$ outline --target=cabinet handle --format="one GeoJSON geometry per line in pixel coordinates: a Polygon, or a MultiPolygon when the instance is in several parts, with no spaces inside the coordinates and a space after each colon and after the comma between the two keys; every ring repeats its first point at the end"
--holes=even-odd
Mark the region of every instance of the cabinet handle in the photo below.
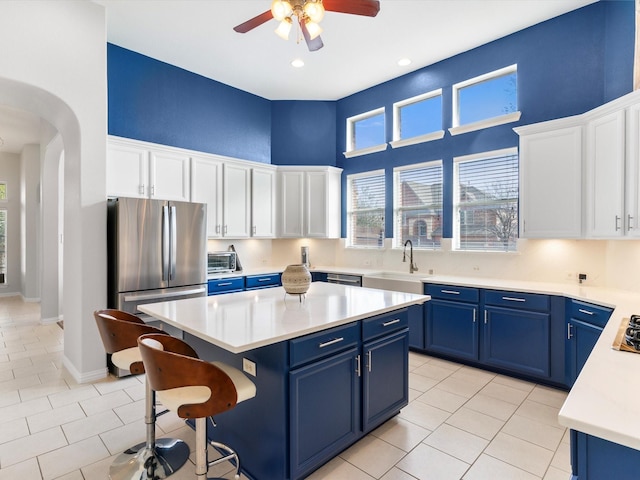
{"type": "Polygon", "coordinates": [[[216,227],[216,234],[219,234],[221,229],[221,228],[220,224],[217,224],[216,227]]]}
{"type": "Polygon", "coordinates": [[[488,322],[488,312],[486,309],[484,312],[484,324],[486,325],[488,322]]]}
{"type": "Polygon", "coordinates": [[[139,187],[139,193],[142,195],[146,194],[145,193],[145,184],[141,184],[139,187]]]}
{"type": "Polygon", "coordinates": [[[155,196],[155,185],[152,185],[150,188],[150,196],[155,196]]]}
{"type": "Polygon", "coordinates": [[[569,323],[567,323],[567,338],[569,341],[572,337],[573,336],[571,332],[571,324],[569,323]]]}
{"type": "Polygon", "coordinates": [[[217,286],[219,287],[228,286],[232,285],[232,282],[226,282],[224,283],[218,283],[217,286]]]}
{"type": "Polygon", "coordinates": [[[620,229],[620,216],[616,215],[615,218],[615,231],[621,230],[620,229]]]}
{"type": "Polygon", "coordinates": [[[441,293],[457,295],[461,294],[460,293],[459,291],[447,290],[441,290],[441,293]]]}
{"type": "Polygon", "coordinates": [[[476,316],[477,312],[475,307],[473,310],[473,323],[476,323],[476,316]]]}
{"type": "Polygon", "coordinates": [[[266,282],[271,280],[271,278],[269,277],[265,278],[258,279],[259,282],[266,282]]]}
{"type": "Polygon", "coordinates": [[[395,324],[399,323],[400,321],[400,319],[396,319],[386,322],[383,323],[382,326],[385,327],[395,324]]]}
{"type": "Polygon", "coordinates": [[[633,229],[632,222],[632,221],[634,217],[629,214],[628,215],[628,222],[627,229],[629,230],[633,229]]]}
{"type": "Polygon", "coordinates": [[[372,371],[372,351],[370,350],[367,352],[368,362],[367,368],[369,373],[372,371]]]}
{"type": "Polygon", "coordinates": [[[594,313],[590,311],[583,309],[581,309],[577,310],[581,313],[583,313],[589,315],[594,315],[594,313]]]}
{"type": "Polygon", "coordinates": [[[256,227],[254,224],[253,229],[253,231],[252,232],[254,236],[256,233],[256,227]]]}
{"type": "Polygon", "coordinates": [[[502,299],[508,301],[522,302],[526,302],[526,299],[514,297],[507,297],[503,296],[502,299]]]}
{"type": "Polygon", "coordinates": [[[358,377],[362,376],[361,375],[361,357],[362,356],[358,355],[356,357],[356,372],[358,377]]]}
{"type": "Polygon", "coordinates": [[[226,235],[228,231],[228,227],[226,224],[224,227],[224,234],[226,235]]]}
{"type": "Polygon", "coordinates": [[[322,343],[319,344],[319,348],[323,348],[340,342],[344,340],[344,337],[341,337],[322,343]]]}

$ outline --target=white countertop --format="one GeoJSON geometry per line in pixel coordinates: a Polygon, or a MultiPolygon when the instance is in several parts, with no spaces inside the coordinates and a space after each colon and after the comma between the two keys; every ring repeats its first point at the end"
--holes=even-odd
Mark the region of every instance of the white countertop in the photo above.
{"type": "Polygon", "coordinates": [[[282,287],[140,305],[141,311],[202,339],[234,353],[239,353],[380,314],[427,301],[429,296],[359,287],[313,282],[302,303],[297,296],[286,295],[282,287]]]}

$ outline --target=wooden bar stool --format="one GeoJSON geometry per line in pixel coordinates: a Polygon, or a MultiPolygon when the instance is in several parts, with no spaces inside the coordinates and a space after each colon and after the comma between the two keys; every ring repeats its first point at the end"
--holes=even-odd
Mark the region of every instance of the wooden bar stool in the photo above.
{"type": "Polygon", "coordinates": [[[163,404],[171,410],[177,412],[178,417],[195,419],[196,431],[196,479],[206,480],[209,467],[228,460],[234,460],[236,465],[235,478],[239,478],[240,462],[237,453],[226,445],[216,442],[209,442],[212,446],[227,453],[223,457],[209,462],[207,456],[206,419],[234,408],[236,404],[254,397],[256,393],[255,385],[240,370],[220,362],[207,362],[199,359],[189,345],[179,339],[165,335],[147,334],[137,339],[149,382],[163,404]]]}
{"type": "MultiPolygon", "coordinates": [[[[146,391],[145,405],[146,441],[129,448],[117,457],[110,467],[109,475],[112,480],[153,480],[165,478],[179,469],[188,460],[190,452],[188,445],[183,440],[166,438],[155,439],[156,410],[155,393],[146,379],[145,384],[146,391]]],[[[112,355],[112,362],[119,368],[127,370],[134,374],[146,373],[137,341],[139,336],[151,333],[161,336],[169,336],[164,332],[143,322],[140,318],[127,312],[111,309],[94,311],[94,315],[106,352],[112,355]]]]}

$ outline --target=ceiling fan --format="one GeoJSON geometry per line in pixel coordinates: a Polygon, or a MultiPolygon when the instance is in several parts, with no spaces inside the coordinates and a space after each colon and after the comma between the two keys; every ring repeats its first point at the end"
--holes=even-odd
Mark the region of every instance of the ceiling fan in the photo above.
{"type": "Polygon", "coordinates": [[[295,17],[300,27],[301,32],[310,51],[316,51],[323,47],[323,43],[319,35],[323,31],[319,24],[322,19],[325,11],[331,11],[341,13],[374,17],[378,14],[380,7],[378,0],[272,0],[271,9],[233,28],[236,32],[245,33],[259,26],[273,18],[280,22],[275,32],[283,39],[287,40],[295,17]]]}

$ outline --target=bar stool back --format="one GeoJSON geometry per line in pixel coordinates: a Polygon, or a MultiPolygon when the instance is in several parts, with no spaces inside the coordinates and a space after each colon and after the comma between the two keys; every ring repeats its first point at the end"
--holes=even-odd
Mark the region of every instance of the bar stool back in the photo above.
{"type": "Polygon", "coordinates": [[[232,460],[236,463],[235,478],[239,478],[240,462],[237,453],[230,447],[218,442],[208,442],[213,446],[228,453],[219,459],[209,462],[207,456],[206,419],[234,408],[239,403],[257,395],[255,385],[239,370],[221,362],[207,362],[199,359],[195,353],[191,354],[187,352],[188,344],[177,338],[154,334],[148,334],[137,339],[149,382],[164,405],[171,410],[176,411],[181,418],[194,418],[196,427],[196,479],[203,480],[207,478],[208,469],[212,466],[227,460],[232,460]]]}
{"type": "MultiPolygon", "coordinates": [[[[146,379],[145,384],[146,391],[145,408],[146,440],[126,450],[116,458],[110,467],[109,475],[112,480],[140,480],[165,478],[179,469],[189,459],[189,446],[183,440],[167,438],[155,439],[156,410],[154,393],[146,379]]],[[[138,317],[127,312],[113,309],[94,311],[94,316],[106,352],[110,354],[112,361],[118,368],[129,371],[133,374],[145,373],[144,366],[137,342],[139,336],[151,333],[158,335],[167,336],[162,330],[146,324],[138,317]]]]}

